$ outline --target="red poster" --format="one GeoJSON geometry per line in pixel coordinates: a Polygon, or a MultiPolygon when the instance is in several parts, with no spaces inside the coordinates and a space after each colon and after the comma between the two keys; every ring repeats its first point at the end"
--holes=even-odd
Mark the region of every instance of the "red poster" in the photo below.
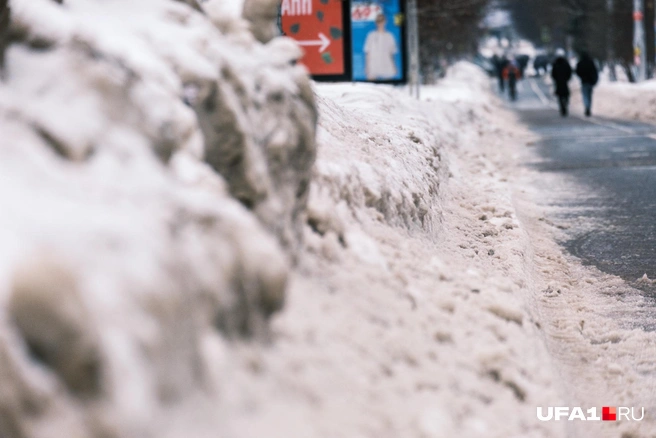
{"type": "Polygon", "coordinates": [[[282,29],[284,34],[298,41],[305,51],[305,55],[302,62],[314,76],[334,76],[346,74],[344,34],[344,9],[347,2],[343,0],[283,0],[281,4],[281,15],[282,29]]]}

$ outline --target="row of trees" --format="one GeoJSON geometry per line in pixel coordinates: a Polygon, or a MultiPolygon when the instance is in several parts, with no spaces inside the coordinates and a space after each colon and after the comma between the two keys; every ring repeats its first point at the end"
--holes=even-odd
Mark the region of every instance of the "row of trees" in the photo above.
{"type": "MultiPolygon", "coordinates": [[[[621,65],[632,79],[630,67],[633,63],[634,54],[633,43],[633,0],[505,0],[505,7],[511,11],[518,32],[524,37],[539,45],[551,48],[571,46],[575,51],[588,51],[594,58],[611,65],[621,65]]],[[[645,28],[647,45],[647,59],[654,60],[654,25],[647,24],[645,28]]],[[[654,23],[654,0],[645,0],[644,21],[648,23],[654,23]]],[[[648,71],[653,71],[653,62],[649,62],[648,71]]]]}
{"type": "Polygon", "coordinates": [[[420,55],[423,70],[425,75],[433,71],[441,60],[447,61],[463,54],[472,54],[476,52],[478,41],[485,31],[480,25],[487,11],[490,0],[417,0],[420,44],[420,55]]]}
{"type": "MultiPolygon", "coordinates": [[[[633,38],[633,0],[417,0],[419,11],[420,46],[422,65],[425,73],[435,69],[439,61],[475,53],[479,39],[487,30],[480,24],[490,7],[503,8],[511,12],[515,28],[520,35],[540,46],[550,49],[569,47],[578,52],[586,51],[601,62],[614,66],[618,65],[624,68],[629,78],[633,78],[631,67],[634,59],[633,38]]],[[[647,71],[654,72],[654,41],[655,0],[643,0],[646,39],[647,71]]]]}

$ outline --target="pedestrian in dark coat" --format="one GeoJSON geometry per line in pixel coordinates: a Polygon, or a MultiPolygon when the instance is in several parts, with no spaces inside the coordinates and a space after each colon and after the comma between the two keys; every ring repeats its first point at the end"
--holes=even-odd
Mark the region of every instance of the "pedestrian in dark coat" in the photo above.
{"type": "Polygon", "coordinates": [[[495,67],[500,91],[502,94],[505,90],[505,80],[503,76],[503,72],[509,62],[505,56],[499,58],[496,54],[493,58],[493,62],[495,67]]]}
{"type": "Polygon", "coordinates": [[[521,71],[518,66],[515,59],[507,64],[502,73],[502,77],[507,80],[509,92],[509,96],[512,101],[515,101],[517,98],[517,82],[521,77],[521,71]]]}
{"type": "Polygon", "coordinates": [[[538,55],[534,60],[533,65],[537,75],[538,76],[542,75],[541,74],[543,70],[545,74],[549,71],[548,70],[549,60],[547,56],[543,54],[542,55],[538,55]]]}
{"type": "Polygon", "coordinates": [[[581,81],[581,87],[585,109],[585,115],[589,117],[591,115],[592,95],[594,86],[598,83],[598,70],[593,60],[586,52],[582,52],[576,68],[576,73],[579,77],[581,81]]]}
{"type": "Polygon", "coordinates": [[[567,116],[570,92],[568,83],[572,76],[572,69],[567,59],[565,58],[564,53],[557,53],[557,57],[552,66],[551,76],[555,84],[555,93],[558,97],[559,101],[560,112],[563,117],[567,116]]]}

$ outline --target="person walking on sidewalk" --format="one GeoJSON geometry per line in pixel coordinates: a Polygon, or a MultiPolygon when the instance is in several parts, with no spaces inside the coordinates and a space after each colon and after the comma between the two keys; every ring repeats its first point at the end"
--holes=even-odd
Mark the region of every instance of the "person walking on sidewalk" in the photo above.
{"type": "Polygon", "coordinates": [[[576,73],[579,77],[581,81],[581,88],[583,100],[585,108],[585,114],[587,117],[591,116],[592,95],[594,86],[598,83],[598,70],[593,60],[586,52],[582,52],[576,68],[576,73]]]}
{"type": "Polygon", "coordinates": [[[503,79],[507,81],[509,93],[510,100],[515,101],[517,98],[517,82],[521,77],[521,72],[515,59],[509,62],[502,72],[503,79]]]}
{"type": "Polygon", "coordinates": [[[572,75],[572,69],[567,59],[566,59],[564,50],[560,49],[556,52],[556,58],[553,64],[552,69],[551,76],[555,84],[555,93],[558,97],[560,110],[560,114],[564,117],[568,115],[568,108],[570,92],[568,83],[572,75]]]}
{"type": "Polygon", "coordinates": [[[499,90],[502,95],[505,91],[505,80],[503,76],[503,72],[509,62],[505,56],[500,57],[495,54],[493,58],[493,63],[495,68],[495,72],[498,80],[499,90]]]}

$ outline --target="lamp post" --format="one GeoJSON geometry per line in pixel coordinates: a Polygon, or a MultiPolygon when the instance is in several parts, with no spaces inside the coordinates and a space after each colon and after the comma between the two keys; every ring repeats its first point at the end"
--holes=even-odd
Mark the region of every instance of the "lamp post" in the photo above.
{"type": "Polygon", "coordinates": [[[418,100],[420,96],[420,82],[419,41],[418,20],[417,5],[416,0],[408,0],[407,5],[407,20],[406,24],[407,28],[407,40],[409,59],[408,68],[409,66],[409,75],[410,93],[415,95],[418,100]]]}
{"type": "Polygon", "coordinates": [[[644,17],[644,9],[643,0],[634,0],[634,10],[633,14],[634,22],[634,63],[636,70],[636,81],[642,81],[646,79],[646,59],[645,40],[644,17]]]}

